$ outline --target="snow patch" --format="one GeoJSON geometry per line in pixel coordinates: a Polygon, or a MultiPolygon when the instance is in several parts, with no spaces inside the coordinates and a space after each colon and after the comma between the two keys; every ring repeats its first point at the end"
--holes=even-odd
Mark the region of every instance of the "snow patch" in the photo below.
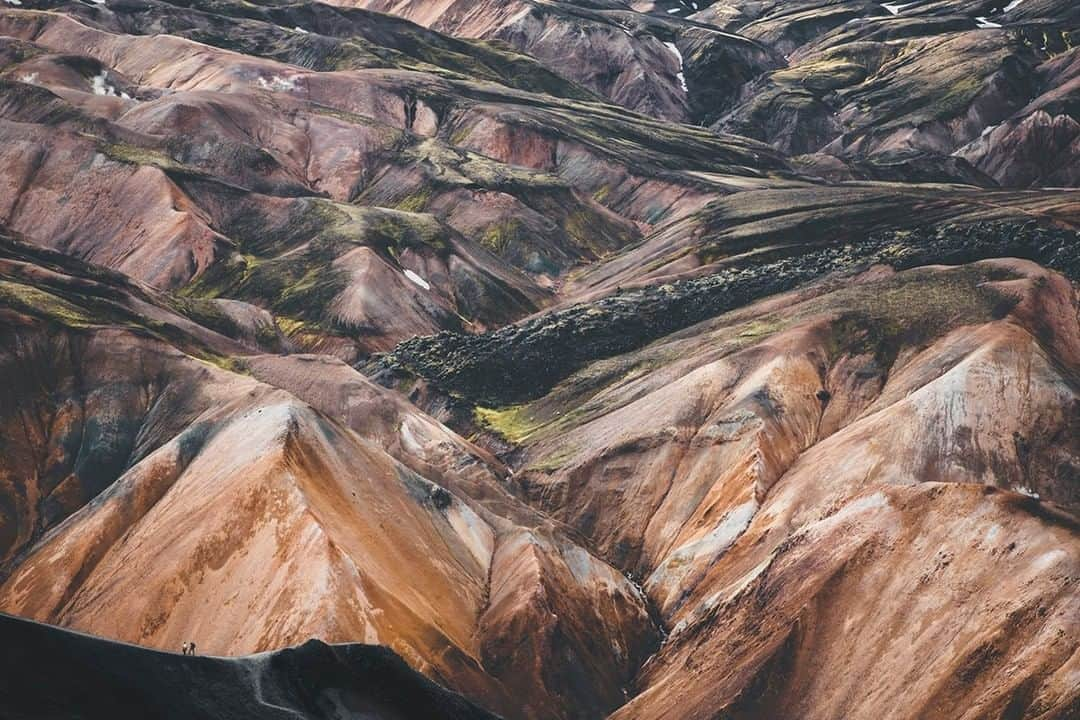
{"type": "Polygon", "coordinates": [[[915,4],[916,3],[908,3],[904,4],[898,3],[883,3],[882,6],[889,12],[894,15],[899,15],[901,11],[915,4]]]}
{"type": "Polygon", "coordinates": [[[1018,486],[1014,488],[1016,492],[1035,499],[1039,499],[1040,495],[1036,492],[1029,488],[1025,486],[1018,486]]]}
{"type": "Polygon", "coordinates": [[[107,82],[108,79],[106,70],[95,76],[91,79],[91,87],[94,95],[119,97],[120,95],[116,90],[116,88],[107,82]]]}
{"type": "Polygon", "coordinates": [[[301,27],[297,26],[296,26],[292,29],[296,32],[302,34],[307,34],[310,32],[305,29],[301,27]]]}
{"type": "Polygon", "coordinates": [[[688,87],[686,81],[684,71],[684,61],[681,53],[674,42],[664,42],[665,45],[676,58],[679,66],[679,72],[677,73],[677,77],[684,92],[688,92],[688,87]]]}
{"type": "Polygon", "coordinates": [[[1000,24],[989,21],[985,16],[975,17],[977,27],[982,28],[998,28],[1002,27],[1000,24]]]}
{"type": "Polygon", "coordinates": [[[670,8],[666,10],[667,14],[682,14],[689,15],[699,10],[699,3],[693,0],[680,0],[681,7],[677,6],[670,8]]]}
{"type": "Polygon", "coordinates": [[[296,89],[295,80],[291,78],[284,78],[275,74],[269,81],[261,77],[258,80],[259,86],[265,89],[279,91],[290,91],[296,89]]]}
{"type": "Polygon", "coordinates": [[[1012,0],[1009,4],[1005,6],[1002,12],[1007,13],[1014,9],[1023,3],[1024,0],[1012,0]]]}
{"type": "Polygon", "coordinates": [[[106,1],[107,0],[90,0],[90,2],[100,5],[105,5],[106,1]]]}
{"type": "Polygon", "coordinates": [[[407,278],[415,284],[426,290],[430,290],[431,288],[430,284],[423,278],[411,270],[405,268],[404,273],[407,278]]]}
{"type": "Polygon", "coordinates": [[[5,2],[11,5],[16,6],[21,6],[22,4],[21,0],[5,0],[5,2]]]}
{"type": "Polygon", "coordinates": [[[27,84],[36,84],[38,77],[38,73],[34,72],[34,73],[25,74],[20,77],[20,81],[27,84]]]}

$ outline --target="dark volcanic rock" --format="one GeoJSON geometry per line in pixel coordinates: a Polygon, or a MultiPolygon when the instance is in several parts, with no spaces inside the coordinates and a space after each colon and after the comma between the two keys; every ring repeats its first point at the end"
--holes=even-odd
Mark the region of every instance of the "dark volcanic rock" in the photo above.
{"type": "Polygon", "coordinates": [[[883,262],[899,270],[925,264],[969,262],[986,258],[1016,256],[1036,260],[1075,279],[1080,277],[1080,243],[1075,232],[1044,229],[1032,224],[989,223],[980,225],[896,232],[867,238],[864,242],[824,247],[768,260],[760,256],[708,276],[625,292],[541,316],[482,335],[467,335],[448,332],[404,341],[381,361],[391,368],[409,371],[480,402],[501,405],[536,398],[586,362],[632,350],[664,335],[769,295],[783,292],[828,273],[850,271],[883,262]]]}
{"type": "Polygon", "coordinates": [[[6,690],[0,694],[0,715],[8,720],[79,717],[88,720],[144,717],[196,720],[288,719],[293,720],[350,717],[478,720],[496,718],[410,669],[400,657],[387,647],[356,644],[330,645],[314,639],[300,646],[258,655],[235,658],[184,656],[106,640],[1,614],[0,633],[7,649],[0,656],[0,670],[6,690]]]}

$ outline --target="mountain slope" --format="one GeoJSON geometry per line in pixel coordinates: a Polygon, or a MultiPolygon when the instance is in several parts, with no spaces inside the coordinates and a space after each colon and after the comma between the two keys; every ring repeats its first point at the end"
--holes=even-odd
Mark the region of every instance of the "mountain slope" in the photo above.
{"type": "Polygon", "coordinates": [[[993,261],[955,268],[929,267],[895,274],[876,268],[852,280],[837,277],[705,322],[634,351],[587,365],[529,404],[480,411],[479,421],[514,445],[519,493],[584,533],[602,556],[640,579],[669,635],[638,676],[638,695],[615,717],[655,718],[709,715],[740,717],[869,717],[885,703],[900,717],[988,717],[1012,708],[1017,717],[1069,717],[1075,709],[1076,687],[1069,679],[1076,648],[1077,508],[1078,313],[1075,292],[1068,281],[1020,261],[993,261]],[[998,384],[1020,368],[1024,382],[998,384]]]}
{"type": "Polygon", "coordinates": [[[243,654],[266,651],[318,637],[330,642],[359,639],[391,646],[417,669],[513,717],[538,717],[554,696],[574,699],[563,711],[573,717],[608,710],[622,700],[622,686],[655,643],[655,631],[637,587],[577,544],[571,533],[516,501],[501,486],[497,461],[339,362],[318,373],[324,389],[304,378],[330,359],[273,358],[193,324],[146,287],[8,241],[0,297],[4,337],[3,449],[0,473],[4,570],[0,606],[16,614],[153,647],[171,649],[190,639],[209,654],[243,654]],[[517,636],[523,626],[534,628],[525,648],[517,636]],[[280,388],[293,388],[317,407],[280,388]]]}
{"type": "Polygon", "coordinates": [[[9,0],[0,5],[0,601],[2,632],[33,647],[0,669],[0,715],[62,717],[87,715],[558,718],[934,718],[1064,720],[1078,713],[1080,624],[1080,191],[1076,186],[1078,15],[1065,0],[923,0],[899,5],[868,0],[517,0],[507,3],[237,0],[9,0]],[[169,654],[194,641],[202,658],[169,654]]]}

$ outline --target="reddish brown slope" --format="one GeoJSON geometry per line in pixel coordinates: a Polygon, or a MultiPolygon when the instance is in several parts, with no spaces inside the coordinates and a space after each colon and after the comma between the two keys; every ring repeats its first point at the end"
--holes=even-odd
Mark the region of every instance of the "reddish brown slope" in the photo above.
{"type": "Polygon", "coordinates": [[[186,333],[176,312],[152,305],[152,313],[114,277],[90,278],[85,268],[54,266],[43,289],[36,287],[43,270],[27,269],[34,252],[22,249],[20,263],[5,263],[2,285],[5,388],[0,486],[6,579],[0,587],[0,607],[10,612],[156,648],[174,648],[194,638],[203,652],[238,655],[295,644],[310,637],[377,642],[393,648],[416,669],[512,717],[547,717],[554,698],[561,698],[560,717],[595,716],[622,702],[624,685],[656,640],[640,592],[621,575],[573,542],[560,527],[518,504],[502,490],[485,454],[403,402],[384,404],[386,394],[343,365],[331,365],[315,385],[290,371],[304,359],[251,358],[253,371],[313,399],[329,416],[282,390],[192,356],[243,369],[245,360],[228,361],[213,349],[245,352],[220,335],[186,333]],[[340,399],[380,404],[382,417],[340,415],[340,399]],[[392,458],[382,447],[447,484],[435,484],[392,458]]]}
{"type": "MultiPolygon", "coordinates": [[[[637,240],[643,227],[694,211],[727,187],[729,174],[751,183],[763,180],[758,166],[780,170],[784,162],[758,144],[632,117],[607,106],[533,94],[441,73],[371,67],[320,72],[280,61],[272,43],[258,55],[246,55],[174,35],[125,34],[122,30],[154,32],[147,15],[126,8],[78,10],[89,18],[15,8],[0,12],[7,56],[0,133],[9,139],[0,174],[10,191],[3,221],[43,245],[114,268],[163,288],[182,288],[194,297],[231,297],[252,302],[283,318],[282,328],[294,346],[352,360],[416,334],[463,328],[483,329],[521,317],[546,304],[560,274],[637,240]],[[385,210],[362,210],[345,203],[382,206],[385,210]]],[[[245,46],[259,32],[277,39],[289,58],[296,32],[281,40],[282,26],[263,19],[227,17],[215,42],[245,46]]],[[[170,24],[193,31],[216,15],[170,7],[170,24]]]]}
{"type": "Polygon", "coordinates": [[[706,117],[713,118],[738,99],[742,86],[761,73],[782,65],[782,57],[749,40],[707,25],[685,22],[673,15],[652,16],[632,11],[628,4],[615,0],[587,3],[554,1],[516,0],[509,2],[446,0],[435,2],[408,0],[335,0],[334,5],[363,7],[394,14],[454,36],[499,41],[538,60],[554,72],[619,105],[650,116],[678,122],[697,122],[706,117]]]}
{"type": "Polygon", "coordinates": [[[1011,707],[1018,717],[1069,717],[1077,697],[1072,668],[1079,641],[1072,629],[1080,618],[1076,470],[1080,463],[1077,372],[1080,367],[1080,330],[1075,293],[1069,282],[1027,263],[1011,261],[868,275],[782,296],[579,371],[535,403],[485,415],[487,422],[524,446],[523,470],[514,476],[520,493],[585,533],[602,555],[639,577],[671,635],[639,674],[639,694],[616,717],[869,717],[883,706],[896,707],[900,717],[994,717],[1011,707]]]}

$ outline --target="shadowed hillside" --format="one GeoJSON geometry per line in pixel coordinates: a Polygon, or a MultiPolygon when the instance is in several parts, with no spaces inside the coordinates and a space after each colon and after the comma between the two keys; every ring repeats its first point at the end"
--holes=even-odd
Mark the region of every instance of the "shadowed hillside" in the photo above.
{"type": "Polygon", "coordinates": [[[7,645],[20,648],[18,653],[4,652],[0,667],[9,688],[19,688],[19,692],[0,695],[0,715],[11,720],[79,717],[88,720],[127,717],[210,719],[233,718],[301,718],[308,720],[354,716],[393,719],[445,718],[449,720],[487,720],[495,717],[418,675],[388,648],[362,645],[329,645],[313,640],[303,645],[254,656],[227,658],[178,655],[105,640],[0,614],[0,634],[7,645]]]}

